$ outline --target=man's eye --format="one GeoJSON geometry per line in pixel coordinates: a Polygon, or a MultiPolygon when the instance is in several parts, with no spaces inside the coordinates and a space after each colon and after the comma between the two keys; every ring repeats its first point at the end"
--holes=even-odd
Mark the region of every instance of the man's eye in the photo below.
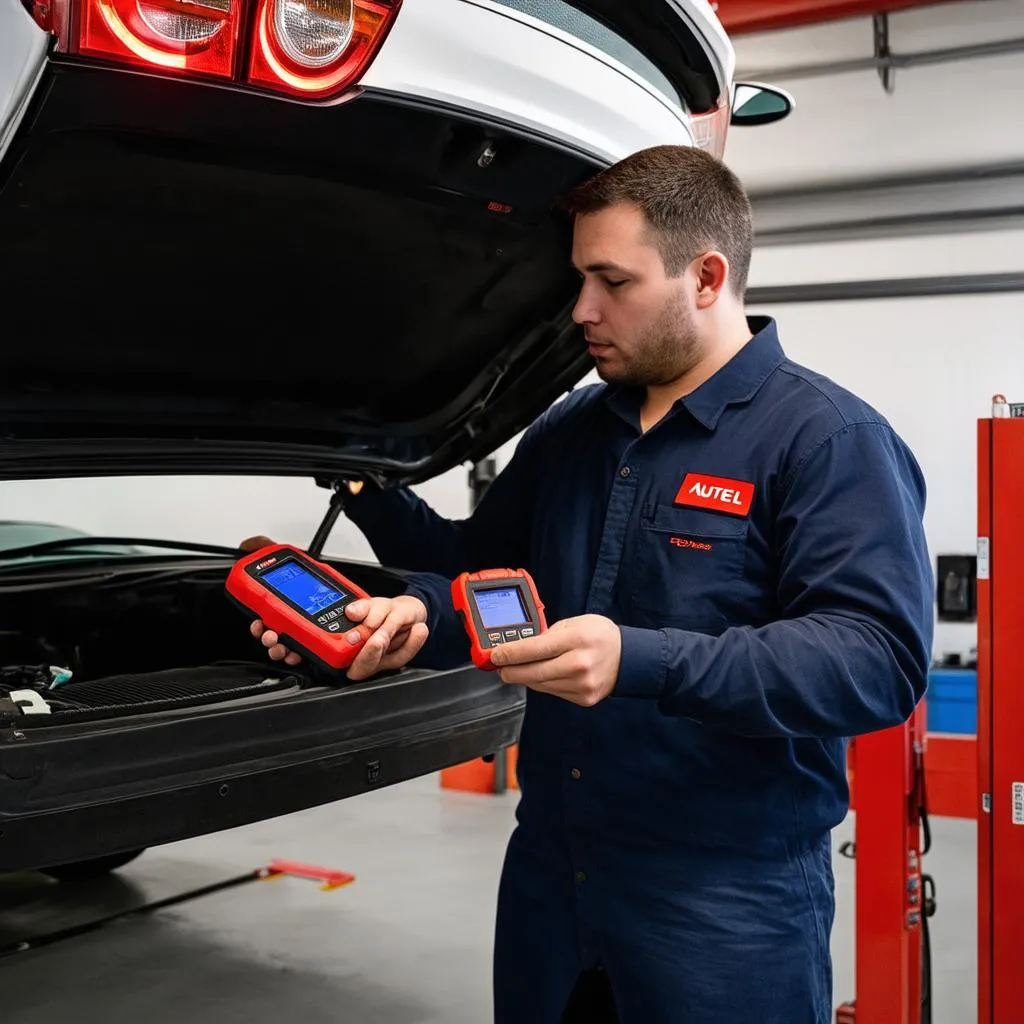
{"type": "Polygon", "coordinates": [[[618,280],[613,280],[605,279],[606,285],[610,288],[617,288],[621,286],[626,283],[626,279],[618,280]]]}

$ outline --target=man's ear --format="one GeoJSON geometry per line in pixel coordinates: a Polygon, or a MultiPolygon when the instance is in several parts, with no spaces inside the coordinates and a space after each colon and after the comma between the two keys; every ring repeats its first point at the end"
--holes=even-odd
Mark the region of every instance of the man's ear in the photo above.
{"type": "Polygon", "coordinates": [[[698,257],[693,264],[697,282],[696,305],[698,309],[706,309],[715,303],[726,287],[730,268],[727,258],[721,253],[716,251],[710,251],[698,257]]]}

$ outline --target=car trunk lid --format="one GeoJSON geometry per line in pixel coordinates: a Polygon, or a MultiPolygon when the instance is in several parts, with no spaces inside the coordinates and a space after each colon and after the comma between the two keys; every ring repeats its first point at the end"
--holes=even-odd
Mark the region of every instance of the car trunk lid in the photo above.
{"type": "Polygon", "coordinates": [[[308,107],[196,84],[58,63],[49,71],[42,99],[6,157],[0,182],[4,340],[0,357],[0,478],[196,472],[376,478],[380,483],[411,483],[486,454],[521,429],[589,369],[585,347],[570,316],[578,281],[569,263],[570,225],[556,210],[558,195],[597,167],[583,156],[494,125],[369,94],[329,107],[308,107]]]}

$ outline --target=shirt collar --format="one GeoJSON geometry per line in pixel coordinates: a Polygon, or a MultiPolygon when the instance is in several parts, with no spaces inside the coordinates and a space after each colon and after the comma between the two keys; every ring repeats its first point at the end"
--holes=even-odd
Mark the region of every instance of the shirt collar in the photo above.
{"type": "MultiPolygon", "coordinates": [[[[715,430],[722,414],[729,405],[749,400],[757,393],[768,378],[785,360],[775,322],[771,317],[755,316],[746,318],[753,337],[730,361],[699,387],[675,404],[684,408],[699,422],[709,430],[715,430]]],[[[636,390],[613,387],[608,390],[607,401],[612,410],[631,423],[635,420],[642,397],[636,390]]]]}
{"type": "Polygon", "coordinates": [[[760,389],[768,378],[786,359],[781,347],[775,321],[768,317],[747,317],[748,325],[754,336],[733,358],[693,392],[681,399],[681,403],[695,419],[710,430],[715,430],[722,414],[729,405],[750,400],[760,389]]]}

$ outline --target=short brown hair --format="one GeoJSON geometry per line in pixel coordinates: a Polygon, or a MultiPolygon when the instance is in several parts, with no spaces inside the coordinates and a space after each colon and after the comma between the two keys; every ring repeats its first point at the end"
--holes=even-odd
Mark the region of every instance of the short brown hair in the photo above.
{"type": "Polygon", "coordinates": [[[666,145],[640,150],[571,189],[560,205],[572,216],[593,213],[616,204],[634,204],[644,213],[668,274],[676,276],[700,253],[711,248],[722,253],[729,262],[732,291],[741,299],[745,293],[751,257],[753,234],[750,200],[736,175],[721,162],[703,150],[690,146],[666,145]]]}

